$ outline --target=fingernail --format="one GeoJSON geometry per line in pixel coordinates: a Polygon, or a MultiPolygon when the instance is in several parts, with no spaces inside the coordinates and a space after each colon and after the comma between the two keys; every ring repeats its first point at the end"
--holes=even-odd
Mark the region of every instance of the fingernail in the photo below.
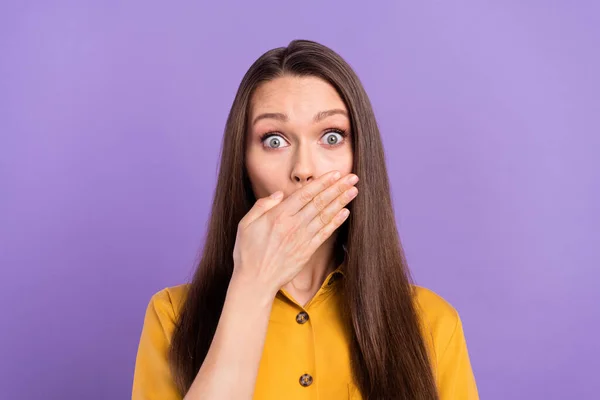
{"type": "Polygon", "coordinates": [[[339,178],[340,180],[341,175],[342,174],[338,171],[336,171],[333,175],[333,179],[337,181],[339,178]]]}
{"type": "Polygon", "coordinates": [[[273,199],[278,199],[282,197],[283,193],[282,191],[278,191],[274,193],[270,196],[273,199]]]}

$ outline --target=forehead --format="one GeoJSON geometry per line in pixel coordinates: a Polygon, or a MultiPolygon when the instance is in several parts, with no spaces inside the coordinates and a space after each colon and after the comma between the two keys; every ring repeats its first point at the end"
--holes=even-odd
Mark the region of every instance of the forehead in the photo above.
{"type": "Polygon", "coordinates": [[[317,77],[307,76],[300,77],[294,76],[284,76],[261,84],[255,91],[252,97],[250,111],[251,117],[263,112],[282,112],[292,116],[296,115],[300,116],[307,113],[312,115],[317,112],[334,108],[339,108],[347,111],[346,106],[334,87],[323,79],[317,77]]]}

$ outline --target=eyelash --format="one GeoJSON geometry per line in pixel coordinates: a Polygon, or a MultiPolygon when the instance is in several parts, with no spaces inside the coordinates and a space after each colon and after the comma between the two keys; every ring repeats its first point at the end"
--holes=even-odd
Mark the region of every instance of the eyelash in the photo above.
{"type": "MultiPolygon", "coordinates": [[[[328,145],[328,147],[333,148],[337,147],[345,142],[345,140],[348,135],[347,131],[345,130],[335,128],[331,128],[325,131],[324,136],[329,133],[338,133],[343,139],[342,141],[333,145],[328,145]]],[[[261,143],[264,145],[265,140],[271,137],[276,136],[282,136],[280,132],[274,131],[270,131],[261,135],[260,138],[261,143]]],[[[275,148],[264,146],[265,149],[270,150],[276,150],[279,148],[275,148]]]]}

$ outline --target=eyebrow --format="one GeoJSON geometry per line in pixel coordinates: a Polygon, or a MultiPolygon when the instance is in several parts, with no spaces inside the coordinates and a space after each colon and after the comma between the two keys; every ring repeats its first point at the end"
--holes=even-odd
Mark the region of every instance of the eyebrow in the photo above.
{"type": "MultiPolygon", "coordinates": [[[[317,123],[328,117],[335,115],[343,115],[349,117],[346,111],[342,109],[329,109],[331,110],[322,111],[316,114],[313,119],[313,123],[317,123]]],[[[263,113],[254,118],[252,125],[255,125],[259,120],[264,119],[274,119],[283,122],[287,122],[290,118],[284,113],[263,113]]]]}

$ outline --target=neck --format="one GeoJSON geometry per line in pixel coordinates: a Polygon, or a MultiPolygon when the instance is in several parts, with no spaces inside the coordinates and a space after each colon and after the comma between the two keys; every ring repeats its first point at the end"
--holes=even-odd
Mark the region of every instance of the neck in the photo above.
{"type": "Polygon", "coordinates": [[[335,270],[337,266],[334,252],[335,236],[332,235],[318,248],[309,260],[305,267],[300,271],[292,281],[282,287],[300,304],[303,306],[310,301],[318,291],[328,274],[335,270]]]}

